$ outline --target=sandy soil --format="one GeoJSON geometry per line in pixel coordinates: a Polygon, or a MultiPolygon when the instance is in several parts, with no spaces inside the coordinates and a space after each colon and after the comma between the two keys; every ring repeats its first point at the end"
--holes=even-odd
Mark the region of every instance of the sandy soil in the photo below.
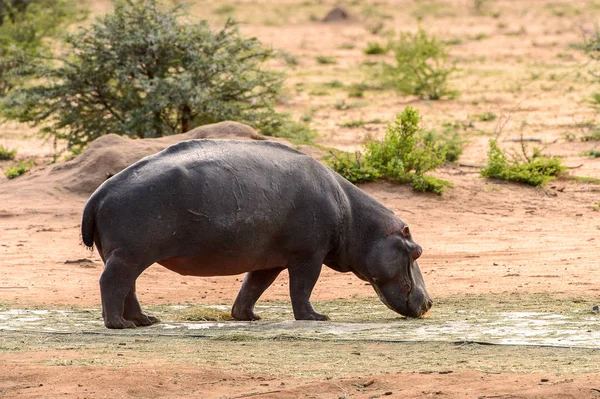
{"type": "MultiPolygon", "coordinates": [[[[460,163],[472,165],[484,164],[488,139],[501,128],[501,145],[513,146],[509,139],[521,136],[542,139],[547,153],[562,156],[572,175],[600,178],[600,161],[580,156],[582,151],[598,147],[597,142],[568,141],[566,132],[579,137],[596,117],[587,100],[594,89],[585,55],[569,48],[598,17],[598,9],[585,1],[504,1],[492,2],[490,15],[475,15],[468,1],[427,2],[383,1],[376,5],[350,6],[357,19],[332,26],[311,21],[311,15],[323,16],[331,4],[285,1],[262,1],[268,11],[259,14],[252,2],[232,2],[243,31],[298,57],[300,65],[292,68],[277,60],[272,66],[289,72],[287,96],[281,100],[280,108],[297,116],[311,115],[311,126],[320,132],[318,143],[347,150],[358,148],[367,137],[380,137],[386,125],[378,124],[352,129],[339,126],[346,121],[379,118],[388,122],[408,103],[422,110],[426,127],[440,129],[444,122],[471,122],[462,133],[469,141],[460,163]],[[347,84],[366,80],[361,63],[369,59],[362,51],[368,41],[384,41],[367,30],[372,20],[363,10],[368,7],[379,10],[388,29],[416,30],[418,15],[423,15],[421,25],[445,39],[461,39],[449,49],[460,70],[451,83],[462,93],[456,100],[427,102],[385,91],[367,91],[364,99],[349,99],[345,90],[327,88],[322,84],[340,78],[347,84]],[[473,116],[488,111],[498,115],[501,123],[480,121],[473,116]],[[342,99],[348,103],[363,101],[365,105],[340,111],[333,106],[342,99]],[[337,64],[318,65],[315,55],[335,55],[337,64]],[[293,14],[288,11],[293,4],[299,6],[293,14]]],[[[410,188],[386,183],[363,184],[361,188],[390,208],[411,226],[416,241],[424,247],[421,266],[433,300],[458,294],[519,293],[548,293],[567,298],[600,298],[600,213],[592,209],[600,200],[600,185],[561,179],[539,189],[480,178],[475,167],[444,166],[435,173],[456,185],[443,196],[414,193],[410,188]]],[[[148,352],[134,355],[140,361],[118,367],[111,364],[59,367],[48,360],[77,358],[86,355],[57,349],[38,352],[13,350],[0,344],[0,397],[175,398],[185,396],[204,398],[256,396],[278,398],[317,397],[327,398],[426,397],[461,398],[600,398],[600,374],[545,374],[544,363],[534,373],[499,373],[465,370],[445,374],[408,372],[361,376],[349,374],[330,379],[281,377],[204,365],[194,366],[148,352]]],[[[101,259],[80,244],[80,216],[87,197],[64,189],[65,182],[47,172],[52,168],[53,145],[38,139],[28,127],[12,124],[0,127],[0,144],[19,150],[19,159],[35,159],[37,165],[28,175],[9,181],[0,175],[0,302],[16,307],[99,307],[98,279],[102,269],[101,259]]],[[[243,276],[186,279],[155,264],[138,279],[138,295],[143,305],[198,303],[232,304],[243,276]]],[[[325,269],[314,291],[313,301],[374,296],[373,289],[354,277],[325,269]]],[[[288,300],[287,277],[283,273],[263,298],[288,300]]],[[[215,10],[217,6],[198,1],[191,11],[215,10]]],[[[94,13],[106,9],[106,2],[95,1],[94,13]]],[[[210,17],[217,26],[225,16],[212,12],[210,17]]],[[[1,169],[11,163],[0,162],[1,169]]]]}

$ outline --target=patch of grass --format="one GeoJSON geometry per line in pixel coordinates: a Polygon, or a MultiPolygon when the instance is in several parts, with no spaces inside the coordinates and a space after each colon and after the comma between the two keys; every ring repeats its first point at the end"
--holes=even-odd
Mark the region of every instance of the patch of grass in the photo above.
{"type": "Polygon", "coordinates": [[[230,4],[224,4],[220,6],[213,10],[213,13],[217,15],[228,15],[232,14],[235,10],[234,6],[230,4]]]}
{"type": "Polygon", "coordinates": [[[493,121],[497,119],[497,115],[491,112],[484,112],[486,113],[472,115],[475,119],[482,121],[493,121]]]}
{"type": "Polygon", "coordinates": [[[415,8],[411,14],[419,21],[421,21],[426,17],[435,18],[452,17],[456,16],[456,13],[450,4],[444,2],[436,1],[429,1],[425,2],[415,2],[415,8]]]}
{"type": "Polygon", "coordinates": [[[391,41],[391,47],[394,53],[396,65],[383,64],[383,68],[380,77],[384,85],[395,89],[406,95],[415,95],[425,99],[436,100],[446,97],[451,98],[456,97],[457,91],[449,89],[448,80],[450,76],[456,69],[455,64],[447,61],[448,53],[443,43],[434,37],[428,35],[424,30],[420,29],[416,34],[406,33],[401,33],[399,40],[391,41]]]}
{"type": "Polygon", "coordinates": [[[7,177],[7,178],[12,179],[24,174],[25,173],[34,165],[34,162],[30,161],[21,161],[9,168],[4,171],[4,172],[7,177]]]}
{"type": "Polygon", "coordinates": [[[345,110],[364,107],[368,105],[368,103],[364,101],[360,101],[349,103],[342,99],[342,100],[337,101],[333,107],[337,110],[345,110]]]}
{"type": "Polygon", "coordinates": [[[353,49],[357,46],[355,44],[351,43],[341,43],[338,48],[340,49],[349,50],[353,49]]]}
{"type": "Polygon", "coordinates": [[[325,86],[329,88],[342,88],[344,87],[344,83],[338,80],[335,80],[331,81],[324,83],[324,87],[325,86]]]}
{"type": "Polygon", "coordinates": [[[329,95],[329,92],[326,90],[315,89],[309,92],[310,95],[319,96],[325,96],[329,95]]]}
{"type": "Polygon", "coordinates": [[[316,57],[315,58],[317,62],[318,63],[323,65],[332,64],[336,64],[337,62],[337,60],[332,56],[327,56],[321,55],[316,57]]]}
{"type": "Polygon", "coordinates": [[[16,157],[17,151],[16,149],[10,150],[2,145],[0,145],[0,161],[5,160],[12,160],[16,157]]]}
{"type": "Polygon", "coordinates": [[[582,156],[586,156],[590,158],[600,158],[600,150],[596,149],[592,149],[587,151],[586,151],[581,154],[582,156]]]}
{"type": "Polygon", "coordinates": [[[555,178],[567,169],[558,158],[544,156],[539,149],[534,148],[533,155],[528,156],[523,146],[523,160],[516,156],[511,160],[508,159],[508,155],[498,147],[497,140],[494,139],[489,142],[490,147],[488,154],[487,164],[481,171],[482,177],[494,178],[523,183],[534,186],[540,186],[555,178]]]}
{"type": "Polygon", "coordinates": [[[358,119],[360,120],[355,120],[342,123],[340,126],[350,128],[356,128],[361,127],[367,124],[379,124],[384,123],[383,121],[379,119],[374,119],[368,120],[358,119]]]}
{"type": "Polygon", "coordinates": [[[368,55],[381,55],[386,54],[388,50],[386,46],[384,46],[377,42],[369,42],[368,44],[367,42],[367,47],[365,48],[364,53],[368,55]]]}
{"type": "Polygon", "coordinates": [[[442,41],[442,42],[444,45],[453,46],[460,45],[464,43],[464,42],[462,39],[458,38],[453,38],[451,39],[450,39],[442,41]]]}
{"type": "Polygon", "coordinates": [[[592,208],[592,210],[596,211],[600,211],[600,200],[597,205],[593,205],[592,208]]]}
{"type": "Polygon", "coordinates": [[[588,133],[584,135],[579,139],[584,142],[593,141],[600,141],[600,129],[596,127],[588,133]]]}
{"type": "Polygon", "coordinates": [[[276,56],[284,60],[285,64],[291,66],[295,66],[299,65],[299,61],[297,57],[294,55],[284,50],[279,49],[276,53],[276,56]]]}
{"type": "Polygon", "coordinates": [[[407,106],[402,113],[398,114],[393,124],[389,125],[384,139],[369,141],[364,146],[364,155],[358,152],[353,154],[343,153],[333,153],[333,158],[329,160],[329,164],[334,170],[353,183],[376,180],[379,178],[383,178],[410,185],[417,191],[424,191],[442,194],[446,187],[451,187],[452,183],[424,174],[440,166],[445,160],[445,147],[425,140],[422,136],[423,130],[420,126],[421,117],[417,109],[407,106]]]}
{"type": "Polygon", "coordinates": [[[462,138],[460,134],[455,128],[453,124],[443,124],[444,129],[442,133],[438,133],[434,130],[425,131],[423,134],[423,139],[428,143],[434,146],[440,146],[445,148],[445,160],[452,163],[457,161],[464,150],[465,141],[462,138]]]}
{"type": "Polygon", "coordinates": [[[233,320],[233,319],[229,311],[225,311],[211,307],[191,307],[180,311],[176,318],[183,321],[222,321],[233,320]]]}
{"type": "Polygon", "coordinates": [[[598,178],[590,177],[586,176],[582,176],[564,175],[566,176],[562,176],[568,180],[572,180],[581,183],[590,183],[600,185],[600,179],[598,178]]]}

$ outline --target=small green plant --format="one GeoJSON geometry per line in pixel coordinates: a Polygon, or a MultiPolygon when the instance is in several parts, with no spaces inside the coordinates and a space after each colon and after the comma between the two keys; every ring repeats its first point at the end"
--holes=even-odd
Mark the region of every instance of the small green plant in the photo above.
{"type": "Polygon", "coordinates": [[[481,171],[481,176],[523,183],[534,186],[540,186],[555,178],[567,169],[562,163],[559,158],[543,156],[540,149],[534,148],[533,155],[529,156],[524,146],[522,147],[523,153],[522,157],[514,156],[512,160],[508,160],[508,155],[498,147],[497,140],[493,139],[489,142],[490,148],[488,152],[488,157],[487,164],[481,171]]]}
{"type": "Polygon", "coordinates": [[[592,210],[596,211],[600,211],[600,200],[597,205],[592,206],[592,210]]]}
{"type": "Polygon", "coordinates": [[[398,41],[393,41],[390,45],[395,55],[396,65],[384,64],[381,78],[384,84],[408,95],[416,95],[422,98],[436,100],[446,97],[454,97],[457,93],[448,87],[448,78],[456,69],[454,64],[447,61],[448,53],[443,43],[434,37],[430,37],[424,30],[420,29],[416,34],[402,33],[398,41]]]}
{"type": "Polygon", "coordinates": [[[324,56],[323,55],[315,57],[317,63],[325,65],[328,64],[336,64],[337,62],[337,60],[332,56],[324,56]]]}
{"type": "Polygon", "coordinates": [[[600,141],[600,129],[596,127],[580,138],[580,140],[584,142],[593,141],[600,141]]]}
{"type": "Polygon", "coordinates": [[[17,177],[27,172],[31,167],[34,163],[30,161],[21,161],[9,168],[4,171],[4,172],[7,177],[7,178],[12,179],[17,177]]]}
{"type": "Polygon", "coordinates": [[[369,120],[359,119],[360,120],[355,120],[342,123],[340,126],[350,128],[356,128],[361,127],[367,124],[379,124],[383,123],[383,121],[379,119],[373,119],[369,120]]]}
{"type": "Polygon", "coordinates": [[[291,53],[288,52],[284,50],[279,50],[276,52],[276,56],[280,58],[284,61],[286,65],[291,66],[295,66],[299,65],[299,61],[297,57],[291,53]]]}
{"type": "Polygon", "coordinates": [[[324,83],[325,86],[331,88],[342,88],[344,87],[344,83],[338,80],[334,80],[332,81],[331,81],[324,83]]]}
{"type": "Polygon", "coordinates": [[[388,50],[387,47],[381,45],[380,43],[376,42],[369,42],[368,44],[367,42],[367,47],[365,48],[364,53],[368,55],[381,55],[386,54],[388,50]]]}
{"type": "Polygon", "coordinates": [[[337,110],[345,110],[364,107],[369,104],[368,103],[363,101],[360,101],[349,103],[342,99],[343,100],[339,100],[334,104],[334,108],[337,110]]]}
{"type": "Polygon", "coordinates": [[[582,153],[581,155],[586,156],[590,158],[600,158],[600,150],[595,149],[591,149],[582,153]]]}
{"type": "Polygon", "coordinates": [[[475,118],[481,121],[493,121],[497,119],[497,115],[491,112],[484,112],[486,113],[478,114],[474,115],[475,118]]]}
{"type": "Polygon", "coordinates": [[[5,160],[12,160],[16,157],[17,151],[16,149],[10,150],[2,145],[0,145],[0,161],[5,160]]]}
{"type": "Polygon", "coordinates": [[[386,178],[397,182],[409,184],[416,190],[433,192],[439,194],[443,193],[446,187],[453,186],[450,182],[426,175],[425,173],[438,167],[445,161],[445,147],[434,143],[428,142],[422,138],[422,129],[419,125],[421,120],[418,110],[408,106],[402,113],[398,114],[393,124],[389,125],[384,139],[370,141],[364,144],[364,155],[359,153],[336,156],[329,162],[330,166],[348,180],[354,182],[373,180],[380,178],[386,178]]]}

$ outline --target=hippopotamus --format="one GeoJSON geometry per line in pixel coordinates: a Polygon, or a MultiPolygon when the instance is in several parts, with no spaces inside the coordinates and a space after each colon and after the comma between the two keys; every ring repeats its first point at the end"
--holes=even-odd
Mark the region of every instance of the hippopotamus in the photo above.
{"type": "Polygon", "coordinates": [[[259,319],[253,308],[261,295],[284,269],[288,269],[291,303],[295,320],[328,320],[327,316],[316,312],[309,300],[323,265],[340,272],[350,272],[372,285],[382,302],[395,312],[408,317],[420,317],[433,306],[417,261],[423,249],[414,242],[409,227],[390,210],[326,166],[301,152],[276,142],[199,139],[180,142],[135,163],[105,181],[91,196],[85,206],[82,221],[82,240],[87,247],[95,245],[104,263],[100,284],[103,320],[106,327],[119,329],[151,325],[159,320],[144,314],[136,296],[136,279],[150,265],[157,263],[181,275],[200,276],[218,276],[246,274],[231,311],[233,319],[248,321],[259,319]]]}

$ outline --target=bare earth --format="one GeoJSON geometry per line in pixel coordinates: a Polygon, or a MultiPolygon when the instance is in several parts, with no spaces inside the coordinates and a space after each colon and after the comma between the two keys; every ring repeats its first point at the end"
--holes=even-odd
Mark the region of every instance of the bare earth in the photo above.
{"type": "MultiPolygon", "coordinates": [[[[586,101],[595,90],[586,56],[568,46],[581,40],[581,30],[592,27],[600,12],[587,1],[490,1],[495,17],[475,15],[468,1],[378,1],[387,29],[416,30],[416,16],[426,12],[420,25],[445,40],[460,39],[461,43],[450,47],[450,53],[460,69],[452,84],[461,94],[458,99],[430,102],[385,91],[367,91],[363,99],[348,98],[345,90],[328,88],[322,84],[338,78],[348,84],[367,80],[360,64],[370,58],[362,53],[368,41],[384,41],[366,29],[371,22],[361,6],[349,6],[356,20],[332,25],[311,21],[310,15],[323,16],[333,4],[261,0],[262,14],[252,2],[232,2],[235,17],[242,21],[241,31],[298,57],[299,67],[289,67],[281,60],[272,67],[288,71],[288,91],[279,108],[299,117],[310,113],[319,144],[350,150],[358,149],[366,138],[383,136],[385,124],[374,124],[355,129],[339,126],[346,121],[379,118],[388,122],[409,103],[421,110],[427,127],[441,130],[442,122],[473,122],[462,134],[469,142],[459,162],[473,166],[485,163],[487,143],[503,124],[499,142],[508,149],[520,135],[542,139],[546,153],[563,157],[571,175],[600,178],[600,162],[580,155],[582,151],[598,147],[598,142],[568,141],[565,132],[580,137],[596,114],[586,101]],[[480,121],[472,116],[493,111],[503,123],[480,121]],[[342,99],[348,103],[363,101],[365,105],[340,111],[334,105],[342,99]],[[334,55],[337,64],[318,65],[316,55],[334,55]]],[[[351,398],[600,398],[600,373],[594,363],[600,348],[575,353],[573,361],[582,364],[576,371],[569,369],[562,353],[548,348],[538,365],[519,367],[519,352],[504,348],[474,349],[471,356],[453,363],[400,364],[406,350],[433,352],[447,358],[454,348],[449,346],[362,343],[360,349],[349,343],[208,341],[154,339],[150,344],[133,336],[100,336],[74,341],[53,336],[24,333],[22,337],[4,331],[0,333],[0,397],[155,398],[199,397],[351,398]],[[368,363],[359,352],[383,354],[368,363]]],[[[409,188],[384,182],[361,185],[362,189],[389,207],[408,224],[424,252],[420,262],[433,302],[458,296],[495,297],[517,293],[532,303],[539,293],[561,299],[600,302],[600,222],[600,185],[562,178],[540,189],[480,178],[476,167],[447,165],[434,173],[456,185],[442,196],[416,193],[409,188]]],[[[36,166],[26,175],[10,181],[0,175],[0,303],[5,308],[94,308],[100,318],[98,281],[103,265],[96,252],[89,252],[80,242],[80,216],[89,194],[68,191],[64,173],[51,174],[53,146],[37,138],[29,127],[8,124],[0,127],[0,145],[19,150],[19,159],[36,159],[36,166]]],[[[138,279],[138,295],[143,306],[170,304],[232,304],[243,277],[186,278],[154,265],[138,279]]],[[[343,275],[325,268],[312,296],[314,302],[376,296],[372,289],[352,275],[343,275]]],[[[264,295],[263,300],[288,300],[287,276],[283,274],[264,295]]],[[[224,20],[211,2],[197,1],[191,10],[197,15],[209,15],[216,27],[224,20]]],[[[94,13],[108,9],[105,2],[95,1],[94,13]]],[[[0,160],[0,168],[6,169],[11,162],[0,160]]],[[[595,328],[600,330],[600,319],[595,315],[595,328]]]]}

